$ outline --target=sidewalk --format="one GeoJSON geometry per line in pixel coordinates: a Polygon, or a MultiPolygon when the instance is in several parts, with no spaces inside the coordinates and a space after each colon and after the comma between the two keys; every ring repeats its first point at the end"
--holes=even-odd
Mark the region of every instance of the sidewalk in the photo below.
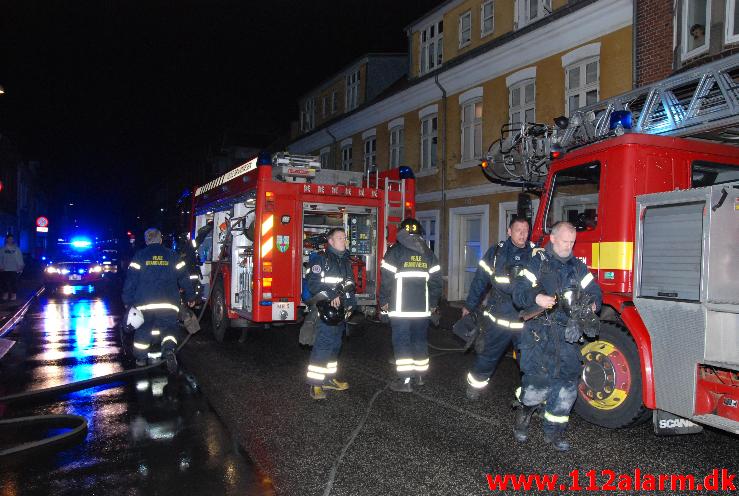
{"type": "Polygon", "coordinates": [[[15,301],[0,302],[0,329],[4,326],[9,319],[13,318],[16,314],[30,299],[34,297],[43,285],[43,282],[40,276],[30,275],[29,277],[21,279],[19,282],[17,297],[15,301]]]}

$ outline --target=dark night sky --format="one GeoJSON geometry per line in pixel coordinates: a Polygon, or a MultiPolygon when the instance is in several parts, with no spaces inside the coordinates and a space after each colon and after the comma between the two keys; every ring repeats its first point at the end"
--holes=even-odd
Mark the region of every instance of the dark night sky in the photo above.
{"type": "Polygon", "coordinates": [[[7,91],[0,99],[0,132],[11,138],[27,159],[40,159],[49,196],[57,203],[75,201],[84,211],[83,222],[95,228],[121,223],[121,228],[140,212],[145,215],[166,200],[154,194],[166,180],[176,185],[189,183],[201,167],[209,149],[217,148],[227,128],[277,137],[288,132],[289,122],[297,117],[297,97],[367,51],[406,51],[405,26],[435,6],[441,0],[279,0],[253,1],[199,0],[88,0],[0,0],[0,82],[7,91]]]}

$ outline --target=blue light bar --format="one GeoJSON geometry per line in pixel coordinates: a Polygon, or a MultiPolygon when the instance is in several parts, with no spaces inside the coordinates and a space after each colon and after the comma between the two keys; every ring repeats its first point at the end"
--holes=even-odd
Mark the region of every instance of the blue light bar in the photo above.
{"type": "Polygon", "coordinates": [[[400,166],[399,169],[399,175],[400,179],[409,179],[414,178],[414,174],[412,169],[410,167],[406,166],[400,166]]]}
{"type": "Polygon", "coordinates": [[[632,113],[627,110],[619,110],[611,113],[609,121],[609,130],[615,130],[619,125],[624,129],[632,129],[632,113]]]}
{"type": "Polygon", "coordinates": [[[79,249],[81,249],[90,248],[92,245],[91,241],[87,239],[77,238],[79,239],[73,239],[71,242],[72,247],[79,249]]]}

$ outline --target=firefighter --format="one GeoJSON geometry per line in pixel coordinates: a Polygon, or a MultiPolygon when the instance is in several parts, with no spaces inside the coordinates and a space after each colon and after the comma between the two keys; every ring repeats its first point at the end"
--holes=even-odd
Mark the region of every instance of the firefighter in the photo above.
{"type": "Polygon", "coordinates": [[[310,386],[310,396],[315,400],[326,399],[326,390],[343,391],[349,389],[349,384],[336,378],[338,366],[338,357],[341,347],[343,333],[345,329],[345,316],[350,314],[356,303],[354,278],[348,251],[346,247],[346,231],[342,228],[333,228],[327,234],[327,250],[313,253],[309,260],[309,272],[307,276],[307,283],[312,302],[322,302],[317,307],[320,317],[318,328],[309,362],[307,373],[307,381],[310,386]]]}
{"type": "Polygon", "coordinates": [[[122,296],[124,304],[128,309],[136,308],[143,315],[144,323],[137,328],[134,335],[133,352],[138,366],[146,365],[147,358],[153,359],[164,358],[171,373],[175,373],[178,367],[174,351],[182,338],[182,333],[178,325],[177,319],[180,308],[180,290],[184,291],[184,297],[190,307],[194,306],[196,300],[186,266],[176,252],[162,246],[162,235],[158,229],[150,228],[144,234],[146,247],[135,254],[129,265],[122,296]],[[161,348],[159,352],[152,351],[152,347],[161,343],[161,348]]]}
{"type": "Polygon", "coordinates": [[[570,336],[567,314],[562,305],[557,305],[558,296],[578,287],[593,298],[592,310],[599,311],[602,299],[602,294],[597,282],[584,263],[571,253],[577,236],[575,227],[570,222],[559,222],[552,227],[550,241],[544,249],[535,254],[514,283],[514,302],[519,308],[532,309],[535,316],[526,322],[520,344],[521,353],[522,387],[517,393],[520,404],[517,410],[514,427],[514,436],[518,442],[525,442],[528,436],[528,429],[532,413],[543,405],[543,428],[545,440],[560,452],[570,450],[570,443],[563,437],[569,421],[569,415],[577,396],[577,383],[581,373],[581,354],[578,342],[582,335],[570,336]]]}
{"type": "Polygon", "coordinates": [[[510,222],[507,230],[508,238],[491,247],[480,262],[463,309],[463,317],[478,306],[488,288],[493,287],[482,316],[486,329],[483,352],[479,353],[473,368],[467,374],[467,398],[473,401],[479,399],[482,389],[486,387],[501,358],[511,344],[517,348],[521,332],[524,326],[513,303],[513,284],[516,276],[529,261],[534,245],[527,242],[529,234],[529,223],[524,217],[514,217],[510,222]]]}
{"type": "Polygon", "coordinates": [[[429,367],[427,336],[429,319],[436,310],[441,295],[442,285],[441,268],[435,255],[428,246],[423,237],[423,228],[416,219],[410,218],[402,221],[398,228],[397,242],[388,249],[381,263],[381,279],[380,302],[381,308],[390,317],[397,378],[389,385],[392,390],[400,392],[412,392],[411,378],[415,376],[418,386],[424,385],[424,375],[429,367]]]}

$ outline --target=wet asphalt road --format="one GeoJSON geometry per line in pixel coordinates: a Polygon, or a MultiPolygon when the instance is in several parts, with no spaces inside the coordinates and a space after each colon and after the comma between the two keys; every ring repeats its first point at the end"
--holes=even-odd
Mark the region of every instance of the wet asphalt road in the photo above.
{"type": "MultiPolygon", "coordinates": [[[[76,414],[85,418],[89,426],[84,442],[63,449],[0,465],[0,496],[21,495],[78,495],[82,494],[165,495],[273,495],[269,476],[258,469],[235,442],[192,379],[185,375],[169,378],[162,368],[150,373],[109,385],[68,394],[42,404],[20,404],[0,405],[0,417],[7,418],[43,414],[76,414]]],[[[8,337],[18,342],[0,362],[0,395],[47,387],[116,372],[131,366],[122,355],[116,325],[120,311],[116,292],[94,294],[81,287],[75,294],[45,294],[29,311],[24,320],[8,337]]],[[[9,432],[0,431],[0,449],[58,431],[9,432]]]]}
{"type": "MultiPolygon", "coordinates": [[[[543,443],[539,420],[534,419],[528,443],[516,444],[512,434],[513,411],[509,407],[520,376],[514,360],[504,359],[480,402],[465,400],[465,375],[475,356],[433,350],[428,384],[410,395],[384,390],[377,398],[365,424],[339,466],[331,495],[469,495],[490,494],[486,476],[500,474],[557,474],[567,482],[570,472],[596,470],[596,483],[600,487],[609,480],[603,469],[633,475],[635,470],[653,474],[692,474],[702,477],[715,468],[739,473],[739,437],[710,429],[696,436],[656,437],[650,423],[628,429],[609,430],[585,423],[573,413],[569,436],[575,447],[569,453],[559,453],[543,443]]],[[[249,332],[244,343],[214,343],[206,332],[199,333],[183,351],[184,359],[221,417],[251,456],[271,477],[277,494],[307,496],[324,494],[332,465],[363,416],[373,395],[392,378],[390,334],[387,326],[371,325],[364,334],[345,340],[339,363],[339,375],[352,384],[348,392],[330,392],[327,401],[310,400],[304,376],[310,351],[297,345],[298,328],[291,326],[249,332]]],[[[711,492],[657,491],[586,491],[580,474],[584,494],[730,494],[726,491],[711,492]]],[[[447,330],[432,330],[429,341],[443,348],[460,346],[447,330]]],[[[574,494],[569,491],[510,491],[506,494],[574,494]]]]}

